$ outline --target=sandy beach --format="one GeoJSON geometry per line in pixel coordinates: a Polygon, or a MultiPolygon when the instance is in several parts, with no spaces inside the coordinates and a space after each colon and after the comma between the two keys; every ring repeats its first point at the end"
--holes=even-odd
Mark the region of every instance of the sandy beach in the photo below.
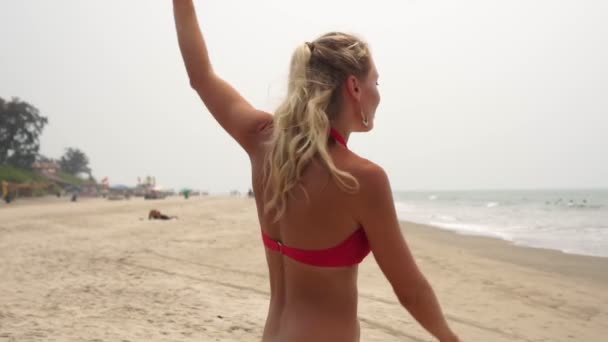
{"type": "MultiPolygon", "coordinates": [[[[67,198],[29,201],[21,200],[10,205],[0,204],[0,341],[259,341],[267,310],[268,295],[267,272],[254,203],[251,199],[222,197],[174,198],[150,201],[137,198],[123,201],[84,198],[73,204],[67,198]],[[147,214],[151,208],[180,218],[172,221],[148,221],[147,214]]],[[[403,222],[404,233],[419,264],[435,289],[451,324],[464,341],[548,341],[605,342],[608,335],[608,259],[563,254],[559,252],[514,246],[500,240],[460,235],[425,226],[403,222]]],[[[433,341],[429,336],[398,303],[388,283],[370,255],[361,266],[359,272],[359,311],[363,341],[433,341]]]]}

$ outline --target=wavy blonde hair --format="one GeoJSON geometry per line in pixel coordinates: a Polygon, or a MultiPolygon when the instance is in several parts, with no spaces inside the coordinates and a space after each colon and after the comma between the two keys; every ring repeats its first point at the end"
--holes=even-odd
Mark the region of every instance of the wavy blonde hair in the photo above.
{"type": "Polygon", "coordinates": [[[351,75],[363,80],[369,73],[371,66],[370,52],[367,44],[355,36],[338,32],[333,32],[324,35],[312,42],[303,44],[296,49],[292,57],[289,76],[287,96],[275,112],[274,119],[273,135],[270,141],[270,149],[265,162],[265,214],[273,212],[275,221],[279,220],[286,210],[287,197],[296,186],[302,186],[300,182],[303,171],[314,160],[319,160],[327,168],[337,185],[343,190],[349,192],[356,192],[360,186],[358,182],[350,173],[337,169],[328,152],[330,124],[337,116],[342,103],[342,88],[347,78],[351,75]]]}

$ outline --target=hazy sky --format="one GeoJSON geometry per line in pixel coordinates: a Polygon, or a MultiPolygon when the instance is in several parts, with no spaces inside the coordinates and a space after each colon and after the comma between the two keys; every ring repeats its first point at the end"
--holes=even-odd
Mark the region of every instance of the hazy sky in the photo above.
{"type": "MultiPolygon", "coordinates": [[[[394,190],[427,189],[460,189],[608,187],[608,0],[502,0],[368,1],[196,0],[199,17],[216,70],[256,106],[272,112],[284,92],[290,55],[295,47],[331,29],[358,34],[370,43],[379,70],[382,99],[372,133],[351,135],[350,148],[386,168],[394,190]]],[[[91,1],[71,0],[4,1],[0,15],[0,97],[7,99],[16,96],[36,106],[50,120],[41,137],[41,153],[57,159],[67,147],[78,147],[88,155],[96,178],[109,177],[111,184],[135,184],[138,176],[154,175],[165,188],[188,186],[216,192],[250,187],[249,159],[211,117],[189,85],[177,46],[170,0],[91,1]]]]}

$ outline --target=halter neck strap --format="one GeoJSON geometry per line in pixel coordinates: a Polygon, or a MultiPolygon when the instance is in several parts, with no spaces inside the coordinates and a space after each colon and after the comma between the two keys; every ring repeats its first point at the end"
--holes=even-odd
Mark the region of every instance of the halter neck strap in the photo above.
{"type": "Polygon", "coordinates": [[[342,135],[336,130],[334,128],[330,128],[330,136],[336,140],[337,142],[341,144],[345,147],[347,147],[347,145],[346,141],[342,135]]]}

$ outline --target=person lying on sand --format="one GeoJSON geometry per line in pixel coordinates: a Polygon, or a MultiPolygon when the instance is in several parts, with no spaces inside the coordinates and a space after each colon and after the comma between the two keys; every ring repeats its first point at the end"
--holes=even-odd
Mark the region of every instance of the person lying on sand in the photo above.
{"type": "Polygon", "coordinates": [[[155,209],[154,209],[149,212],[148,220],[154,219],[165,220],[176,219],[179,217],[175,216],[170,216],[163,214],[159,211],[155,209]]]}

